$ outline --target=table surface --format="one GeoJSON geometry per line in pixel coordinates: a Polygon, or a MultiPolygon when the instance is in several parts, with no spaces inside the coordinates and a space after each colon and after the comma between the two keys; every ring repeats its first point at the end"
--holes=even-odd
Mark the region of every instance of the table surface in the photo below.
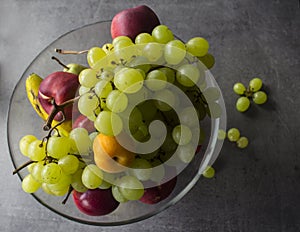
{"type": "Polygon", "coordinates": [[[109,19],[120,10],[140,4],[140,1],[73,0],[37,1],[1,0],[0,15],[0,103],[1,109],[0,116],[1,134],[0,138],[1,154],[0,172],[1,176],[0,213],[0,231],[95,231],[264,231],[300,231],[300,129],[299,120],[300,100],[298,92],[300,88],[299,54],[300,50],[300,12],[298,0],[219,0],[201,1],[197,0],[185,1],[142,1],[156,11],[162,23],[167,24],[181,39],[186,40],[194,36],[204,36],[211,44],[211,53],[216,57],[216,64],[212,71],[223,92],[227,108],[228,118],[228,127],[238,127],[243,135],[250,139],[250,145],[246,150],[237,149],[233,144],[226,141],[215,164],[216,176],[212,179],[201,179],[191,191],[178,203],[159,214],[141,222],[119,227],[99,227],[84,225],[62,218],[41,205],[29,195],[22,192],[18,177],[12,175],[13,166],[9,156],[6,134],[7,113],[9,105],[9,99],[17,82],[26,68],[39,52],[62,34],[87,24],[109,19]],[[251,106],[248,112],[241,114],[234,109],[237,97],[232,90],[233,83],[240,81],[246,84],[254,76],[262,77],[269,96],[268,102],[262,106],[251,106]]]}

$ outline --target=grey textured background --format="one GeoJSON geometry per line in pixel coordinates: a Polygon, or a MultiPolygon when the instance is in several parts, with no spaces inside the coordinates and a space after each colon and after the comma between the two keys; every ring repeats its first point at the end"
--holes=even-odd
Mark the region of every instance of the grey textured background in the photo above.
{"type": "Polygon", "coordinates": [[[1,132],[0,141],[1,153],[0,172],[1,178],[0,191],[0,231],[75,231],[211,231],[263,231],[300,231],[300,145],[299,141],[300,133],[299,117],[300,103],[299,97],[300,83],[299,59],[300,49],[300,10],[297,0],[225,0],[159,1],[65,0],[46,1],[38,0],[0,0],[0,124],[1,132]],[[42,206],[29,195],[22,192],[18,176],[12,176],[13,167],[9,157],[6,135],[6,121],[9,99],[15,85],[25,69],[38,53],[54,40],[68,31],[90,23],[109,19],[120,10],[137,5],[144,3],[155,9],[162,23],[167,25],[181,38],[185,40],[198,35],[207,38],[211,45],[211,52],[215,55],[216,64],[212,71],[223,91],[228,111],[228,127],[239,127],[242,133],[250,138],[250,146],[243,151],[226,142],[215,165],[217,171],[215,179],[201,179],[197,184],[180,202],[157,215],[144,221],[120,227],[97,227],[79,224],[60,217],[42,206]],[[266,105],[253,107],[245,114],[238,113],[234,108],[236,97],[232,90],[232,86],[236,81],[248,82],[255,75],[263,79],[269,94],[269,100],[266,105]]]}

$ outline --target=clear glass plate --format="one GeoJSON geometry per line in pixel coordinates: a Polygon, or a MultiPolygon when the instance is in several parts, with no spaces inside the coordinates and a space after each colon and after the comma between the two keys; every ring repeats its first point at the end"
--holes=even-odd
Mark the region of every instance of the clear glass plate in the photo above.
{"type": "MultiPolygon", "coordinates": [[[[54,52],[55,48],[60,48],[68,50],[85,50],[95,46],[101,46],[105,43],[111,42],[110,27],[111,21],[104,21],[85,26],[67,33],[60,37],[43,50],[30,64],[20,79],[15,88],[10,101],[10,106],[8,116],[8,139],[10,155],[14,168],[18,167],[28,160],[20,153],[18,144],[21,137],[27,134],[32,134],[38,137],[42,138],[45,134],[42,129],[44,122],[40,119],[32,108],[27,98],[25,88],[25,80],[33,72],[43,77],[55,71],[61,70],[61,67],[50,58],[55,55],[65,63],[75,63],[86,64],[86,55],[60,55],[54,52]]],[[[191,163],[178,175],[176,187],[170,196],[166,199],[154,205],[150,205],[137,201],[132,201],[121,204],[113,213],[103,216],[89,216],[82,213],[77,209],[70,197],[65,205],[62,204],[64,197],[49,196],[40,190],[32,195],[36,200],[49,209],[66,218],[82,223],[103,226],[109,226],[127,224],[145,219],[158,213],[179,201],[196,183],[207,166],[213,164],[219,154],[223,141],[218,139],[218,133],[220,129],[225,130],[226,124],[226,113],[224,101],[221,95],[217,102],[221,106],[222,112],[221,117],[211,120],[208,116],[205,122],[205,127],[207,138],[199,153],[195,157],[191,163]]],[[[206,79],[207,87],[214,87],[219,88],[212,74],[206,70],[206,79]]],[[[17,174],[21,180],[27,175],[28,171],[24,169],[17,174]]],[[[20,185],[21,190],[21,183],[15,183],[20,185]]]]}

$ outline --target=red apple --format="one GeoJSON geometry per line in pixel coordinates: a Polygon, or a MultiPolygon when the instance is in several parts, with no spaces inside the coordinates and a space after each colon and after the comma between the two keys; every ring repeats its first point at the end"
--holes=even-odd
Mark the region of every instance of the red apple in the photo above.
{"type": "MultiPolygon", "coordinates": [[[[59,105],[69,100],[74,98],[79,86],[78,76],[72,73],[60,71],[49,74],[42,82],[39,87],[38,99],[45,111],[49,114],[51,113],[54,107],[53,104],[53,99],[57,105],[59,105]]],[[[72,117],[72,104],[71,104],[64,108],[64,112],[66,117],[66,120],[70,120],[72,117]]],[[[55,120],[59,121],[63,119],[62,113],[60,112],[55,116],[55,120]]]]}
{"type": "Polygon", "coordinates": [[[158,17],[152,9],[145,5],[141,5],[133,8],[126,9],[116,14],[112,20],[111,27],[111,35],[113,39],[119,36],[128,36],[134,41],[135,37],[139,34],[145,32],[150,34],[155,27],[160,24],[158,17]]]}
{"type": "Polygon", "coordinates": [[[111,188],[107,189],[89,189],[85,192],[83,193],[78,192],[74,190],[72,194],[74,202],[77,208],[82,212],[88,215],[93,216],[100,216],[108,214],[112,212],[119,206],[119,202],[115,200],[112,194],[111,189],[111,188]]]}
{"type": "Polygon", "coordinates": [[[144,194],[139,200],[144,203],[149,204],[155,204],[165,199],[171,194],[175,187],[177,182],[177,175],[176,168],[172,167],[166,167],[165,165],[165,172],[166,170],[165,176],[161,182],[162,183],[156,183],[150,180],[146,182],[148,182],[149,183],[144,183],[144,186],[154,186],[152,187],[146,187],[144,193],[144,194]]]}
{"type": "Polygon", "coordinates": [[[95,132],[93,131],[97,131],[96,130],[94,126],[94,122],[90,120],[85,116],[83,115],[79,115],[73,123],[72,126],[73,130],[75,128],[84,128],[90,133],[95,132]]]}

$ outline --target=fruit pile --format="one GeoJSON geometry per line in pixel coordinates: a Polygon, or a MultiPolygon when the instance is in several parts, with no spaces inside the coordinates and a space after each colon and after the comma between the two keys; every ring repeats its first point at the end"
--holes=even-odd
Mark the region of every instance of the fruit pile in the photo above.
{"type": "MultiPolygon", "coordinates": [[[[23,167],[27,166],[29,173],[22,181],[22,187],[25,192],[32,193],[43,190],[45,193],[56,196],[67,196],[72,193],[74,202],[80,211],[89,215],[105,215],[115,210],[120,203],[137,200],[149,204],[155,204],[167,198],[176,186],[177,175],[193,160],[205,138],[200,122],[207,117],[218,118],[223,113],[217,101],[221,95],[217,88],[206,86],[205,71],[214,65],[214,57],[208,53],[209,45],[205,38],[195,37],[185,43],[175,38],[171,30],[165,25],[161,25],[155,13],[146,5],[122,11],[114,17],[111,26],[112,42],[104,44],[99,47],[93,47],[86,51],[87,65],[69,64],[63,70],[52,73],[43,79],[36,74],[30,75],[26,81],[26,87],[28,98],[36,112],[46,121],[43,129],[48,133],[41,140],[33,135],[25,135],[20,141],[20,152],[30,159],[23,167]]],[[[69,53],[58,48],[58,53],[69,53]]],[[[212,177],[211,168],[207,176],[212,177]]]]}

